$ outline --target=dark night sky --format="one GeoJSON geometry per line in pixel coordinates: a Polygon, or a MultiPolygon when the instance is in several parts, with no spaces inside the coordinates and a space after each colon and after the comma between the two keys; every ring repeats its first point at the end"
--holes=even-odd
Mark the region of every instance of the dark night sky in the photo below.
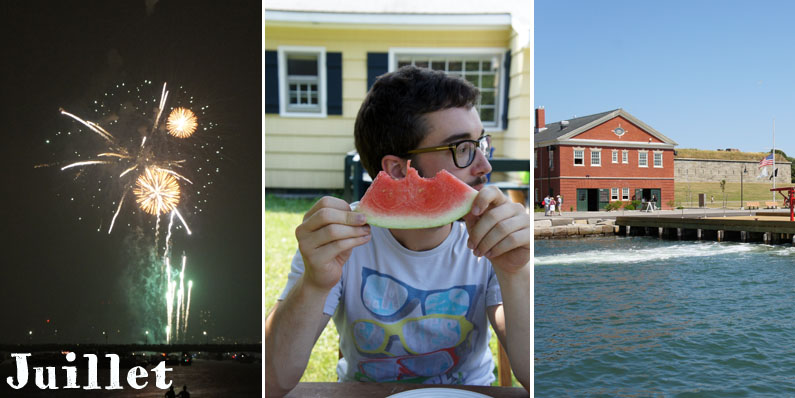
{"type": "Polygon", "coordinates": [[[125,243],[133,229],[117,225],[112,235],[97,231],[97,215],[64,197],[80,187],[56,167],[33,168],[37,164],[63,160],[45,140],[69,122],[57,112],[59,107],[80,109],[113,83],[148,78],[159,88],[164,81],[181,83],[195,96],[210,104],[224,148],[224,159],[213,164],[221,169],[201,215],[188,218],[194,235],[176,238],[188,255],[188,270],[194,282],[189,334],[200,333],[198,312],[209,309],[214,321],[210,334],[252,343],[261,340],[261,8],[260,1],[218,1],[160,0],[148,16],[144,0],[115,1],[5,1],[0,4],[2,52],[2,102],[0,123],[2,156],[2,249],[0,268],[0,343],[27,342],[29,329],[34,331],[34,342],[54,341],[44,336],[59,328],[59,341],[102,342],[101,330],[113,331],[110,342],[130,342],[144,340],[127,299],[128,281],[124,276],[132,267],[125,243]]]}

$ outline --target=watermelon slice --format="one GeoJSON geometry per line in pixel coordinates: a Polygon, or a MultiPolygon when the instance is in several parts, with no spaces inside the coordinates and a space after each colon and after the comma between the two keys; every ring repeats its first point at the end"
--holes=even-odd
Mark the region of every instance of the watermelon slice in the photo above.
{"type": "Polygon", "coordinates": [[[412,229],[438,227],[453,222],[468,213],[478,192],[445,170],[441,170],[434,178],[421,178],[416,169],[412,168],[409,160],[406,178],[395,180],[385,172],[381,170],[366,192],[355,211],[365,214],[370,225],[394,229],[412,229]]]}

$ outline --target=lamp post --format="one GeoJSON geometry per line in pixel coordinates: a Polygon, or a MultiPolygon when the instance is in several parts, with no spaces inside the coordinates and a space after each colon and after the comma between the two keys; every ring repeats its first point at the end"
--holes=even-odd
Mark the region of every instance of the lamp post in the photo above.
{"type": "Polygon", "coordinates": [[[745,173],[747,173],[747,168],[744,164],[743,166],[743,170],[741,172],[741,210],[744,210],[743,185],[743,178],[745,173]]]}
{"type": "Polygon", "coordinates": [[[149,344],[149,340],[148,335],[149,337],[149,332],[147,329],[145,332],[146,338],[146,342],[147,346],[149,344]]]}
{"type": "Polygon", "coordinates": [[[205,336],[205,342],[206,346],[208,344],[208,340],[207,333],[206,331],[203,331],[203,335],[205,336]]]}
{"type": "Polygon", "coordinates": [[[33,333],[31,329],[29,332],[29,343],[32,343],[32,333],[33,333]]]}
{"type": "Polygon", "coordinates": [[[105,332],[107,331],[103,331],[102,334],[105,338],[105,343],[107,346],[108,342],[108,337],[109,337],[107,333],[105,332]]]}

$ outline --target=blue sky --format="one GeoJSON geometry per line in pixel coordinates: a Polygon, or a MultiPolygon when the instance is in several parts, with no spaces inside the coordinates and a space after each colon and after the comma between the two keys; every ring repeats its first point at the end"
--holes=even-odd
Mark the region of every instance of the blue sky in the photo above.
{"type": "Polygon", "coordinates": [[[772,131],[774,118],[776,147],[795,157],[795,2],[783,1],[742,2],[738,1],[614,1],[534,0],[534,107],[545,106],[546,120],[551,122],[622,108],[678,143],[678,148],[716,149],[733,148],[753,152],[768,151],[772,146],[772,131]]]}

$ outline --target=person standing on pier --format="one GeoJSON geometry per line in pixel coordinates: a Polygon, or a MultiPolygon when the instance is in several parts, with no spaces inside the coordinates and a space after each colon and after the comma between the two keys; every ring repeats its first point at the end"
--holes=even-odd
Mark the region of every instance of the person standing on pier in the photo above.
{"type": "Polygon", "coordinates": [[[656,206],[655,208],[656,202],[657,200],[656,195],[652,195],[651,201],[649,203],[649,210],[650,212],[656,210],[656,206]]]}
{"type": "Polygon", "coordinates": [[[549,216],[550,206],[550,197],[548,194],[543,200],[542,204],[543,204],[545,212],[545,216],[549,216]]]}

